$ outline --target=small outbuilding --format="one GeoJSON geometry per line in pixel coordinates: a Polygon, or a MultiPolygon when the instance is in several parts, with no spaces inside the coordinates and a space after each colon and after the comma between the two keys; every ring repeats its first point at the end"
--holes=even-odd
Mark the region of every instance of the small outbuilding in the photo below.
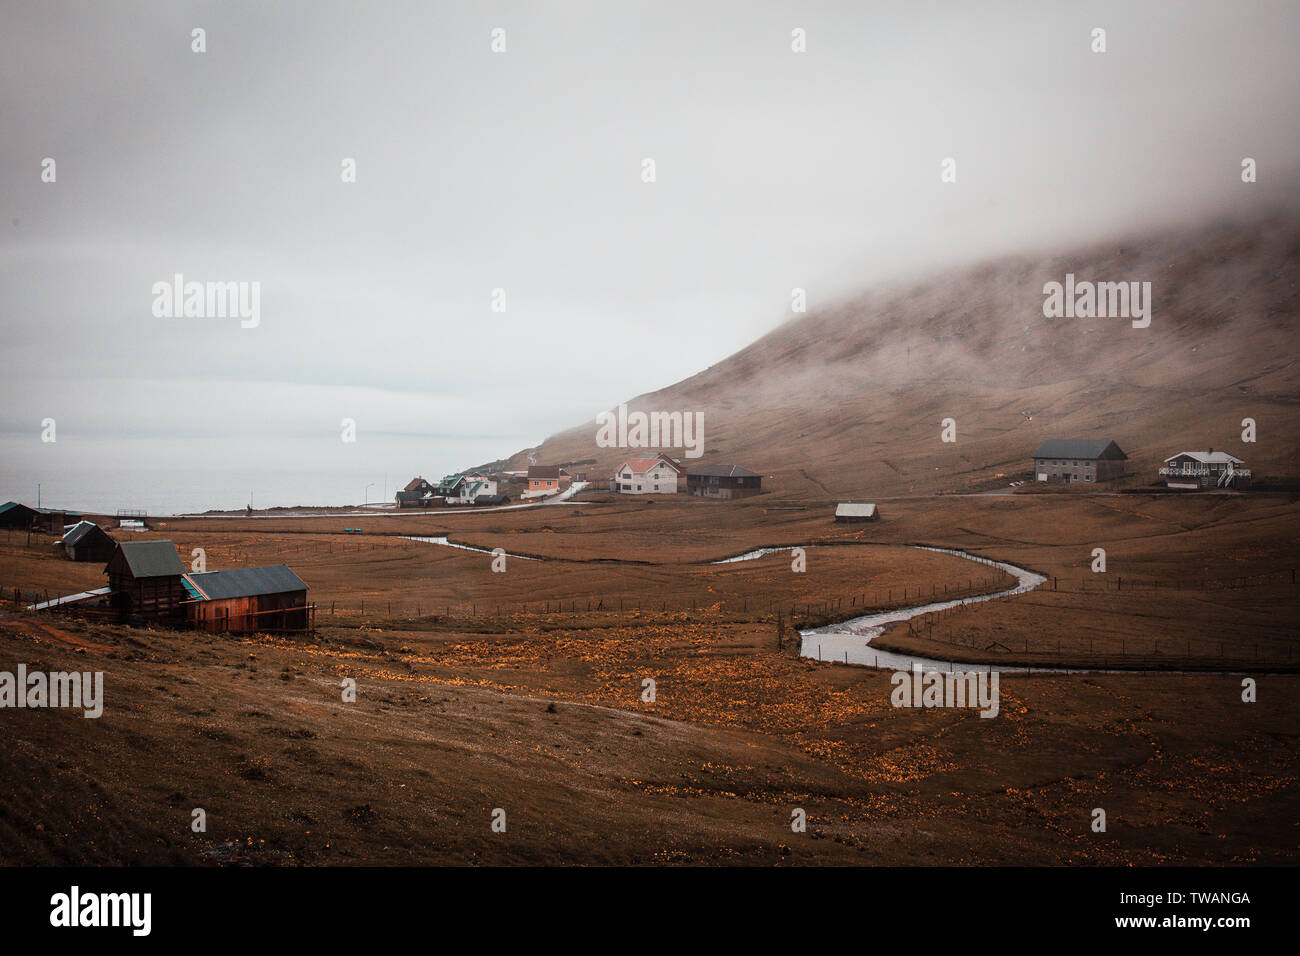
{"type": "Polygon", "coordinates": [[[879,519],[879,512],[877,506],[873,503],[839,503],[836,509],[834,521],[841,523],[853,523],[875,521],[879,519]]]}
{"type": "Polygon", "coordinates": [[[302,631],[311,629],[314,607],[307,600],[308,587],[287,565],[271,566],[184,574],[183,583],[187,598],[185,606],[188,617],[194,628],[214,633],[244,633],[256,631],[302,631]]]}
{"type": "Polygon", "coordinates": [[[183,603],[187,596],[181,580],[186,571],[171,540],[119,542],[105,569],[109,579],[111,605],[124,612],[154,619],[169,619],[183,616],[183,603]]]}
{"type": "Polygon", "coordinates": [[[104,563],[111,559],[116,548],[116,541],[95,523],[84,520],[65,531],[60,546],[72,561],[92,561],[104,563]]]}

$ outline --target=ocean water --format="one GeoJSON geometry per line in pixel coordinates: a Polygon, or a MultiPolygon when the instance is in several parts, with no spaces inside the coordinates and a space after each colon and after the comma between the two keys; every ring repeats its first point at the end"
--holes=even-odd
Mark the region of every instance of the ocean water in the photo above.
{"type": "Polygon", "coordinates": [[[344,506],[393,500],[394,493],[416,475],[432,479],[512,454],[528,444],[517,439],[461,439],[435,442],[411,436],[371,438],[351,446],[338,441],[293,441],[151,440],[80,441],[74,436],[61,436],[56,444],[42,445],[27,439],[0,439],[0,502],[11,499],[35,506],[39,489],[41,506],[112,515],[119,509],[143,510],[152,515],[170,515],[205,511],[284,506],[344,506]]]}

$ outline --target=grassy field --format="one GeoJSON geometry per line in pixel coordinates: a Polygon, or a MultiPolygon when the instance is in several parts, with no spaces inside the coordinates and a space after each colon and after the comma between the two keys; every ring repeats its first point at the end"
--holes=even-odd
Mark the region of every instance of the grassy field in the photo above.
{"type": "MultiPolygon", "coordinates": [[[[149,535],[206,551],[209,569],[286,562],[306,580],[319,610],[315,635],[237,637],[129,628],[7,608],[0,615],[4,668],[104,670],[106,713],[96,721],[65,710],[0,710],[0,861],[35,862],[332,863],[1290,863],[1296,851],[1296,629],[1297,504],[1282,497],[1032,496],[902,498],[884,503],[881,523],[836,526],[822,501],[797,511],[766,497],[739,502],[597,500],[515,511],[387,517],[173,519],[149,535]],[[999,717],[981,720],[974,710],[892,708],[890,673],[800,660],[790,620],[799,627],[958,593],[987,593],[1011,582],[992,568],[906,544],[950,546],[1038,571],[1050,581],[1031,593],[962,608],[916,628],[887,632],[876,643],[948,659],[1135,667],[1129,674],[1002,676],[999,717]],[[493,573],[490,555],[402,539],[399,535],[449,535],[455,542],[550,560],[507,559],[506,573],[493,573]],[[806,546],[807,571],[793,572],[789,552],[724,566],[707,563],[761,546],[806,546]],[[1240,670],[1258,680],[1258,702],[1243,703],[1241,677],[1240,670]],[[190,832],[192,809],[207,811],[207,833],[190,832]],[[1095,547],[1106,549],[1107,573],[1090,571],[1095,547]],[[808,832],[791,832],[794,809],[808,812],[808,832]],[[1107,810],[1107,832],[1089,829],[1096,807],[1107,810]],[[493,809],[506,810],[506,833],[490,830],[493,809]],[[356,702],[341,700],[343,679],[358,681],[356,702]],[[1166,667],[1207,673],[1141,673],[1166,667]]],[[[61,593],[104,584],[101,567],[72,565],[15,536],[0,542],[0,588],[61,593]]]]}

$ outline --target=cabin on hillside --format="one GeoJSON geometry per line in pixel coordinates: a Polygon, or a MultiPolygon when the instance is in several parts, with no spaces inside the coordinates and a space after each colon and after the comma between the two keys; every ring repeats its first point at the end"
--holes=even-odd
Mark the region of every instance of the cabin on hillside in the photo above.
{"type": "Polygon", "coordinates": [[[1033,454],[1036,480],[1040,482],[1068,483],[1099,482],[1123,477],[1127,456],[1114,441],[1107,439],[1048,439],[1043,442],[1033,454]]]}
{"type": "Polygon", "coordinates": [[[213,633],[232,633],[302,631],[311,630],[315,607],[307,601],[308,586],[286,565],[271,566],[184,574],[183,583],[187,598],[184,609],[193,628],[213,633]]]}
{"type": "Polygon", "coordinates": [[[59,544],[66,556],[75,561],[106,563],[111,559],[116,548],[115,540],[95,523],[83,520],[66,531],[59,544]]]}
{"type": "Polygon", "coordinates": [[[836,523],[854,523],[874,521],[879,520],[879,512],[875,503],[839,503],[836,509],[834,519],[836,523]]]}
{"type": "Polygon", "coordinates": [[[666,455],[660,454],[655,456],[629,458],[619,466],[610,482],[610,490],[617,493],[630,494],[676,494],[679,489],[679,480],[686,478],[686,470],[680,463],[666,455]]]}
{"type": "Polygon", "coordinates": [[[1186,490],[1222,487],[1246,488],[1251,484],[1252,472],[1246,467],[1244,461],[1222,451],[1216,452],[1211,448],[1206,451],[1184,451],[1167,459],[1157,473],[1166,479],[1167,487],[1186,490]]]}
{"type": "Polygon", "coordinates": [[[761,494],[761,476],[743,467],[731,463],[705,466],[689,470],[686,477],[687,489],[689,493],[696,496],[729,499],[746,497],[761,494]]]}
{"type": "Polygon", "coordinates": [[[171,619],[183,616],[183,603],[187,597],[181,578],[186,571],[171,540],[119,542],[105,569],[109,579],[111,606],[123,612],[153,619],[171,619]]]}

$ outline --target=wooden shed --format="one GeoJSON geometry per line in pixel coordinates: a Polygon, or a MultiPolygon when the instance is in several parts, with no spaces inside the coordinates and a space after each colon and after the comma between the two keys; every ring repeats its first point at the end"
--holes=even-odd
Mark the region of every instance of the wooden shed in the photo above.
{"type": "Polygon", "coordinates": [[[183,616],[183,605],[186,595],[182,582],[184,567],[171,540],[119,542],[105,569],[109,579],[111,605],[121,611],[153,619],[171,619],[183,616]]]}
{"type": "Polygon", "coordinates": [[[60,544],[67,557],[75,561],[85,561],[106,562],[111,559],[116,548],[116,541],[95,523],[83,520],[65,532],[60,544]]]}
{"type": "Polygon", "coordinates": [[[187,594],[186,613],[194,628],[214,633],[244,633],[256,631],[304,631],[312,628],[314,606],[307,601],[308,586],[285,565],[185,574],[184,585],[187,594]]]}
{"type": "Polygon", "coordinates": [[[879,519],[879,511],[874,503],[841,503],[837,505],[834,521],[841,523],[850,523],[874,521],[879,519]]]}

